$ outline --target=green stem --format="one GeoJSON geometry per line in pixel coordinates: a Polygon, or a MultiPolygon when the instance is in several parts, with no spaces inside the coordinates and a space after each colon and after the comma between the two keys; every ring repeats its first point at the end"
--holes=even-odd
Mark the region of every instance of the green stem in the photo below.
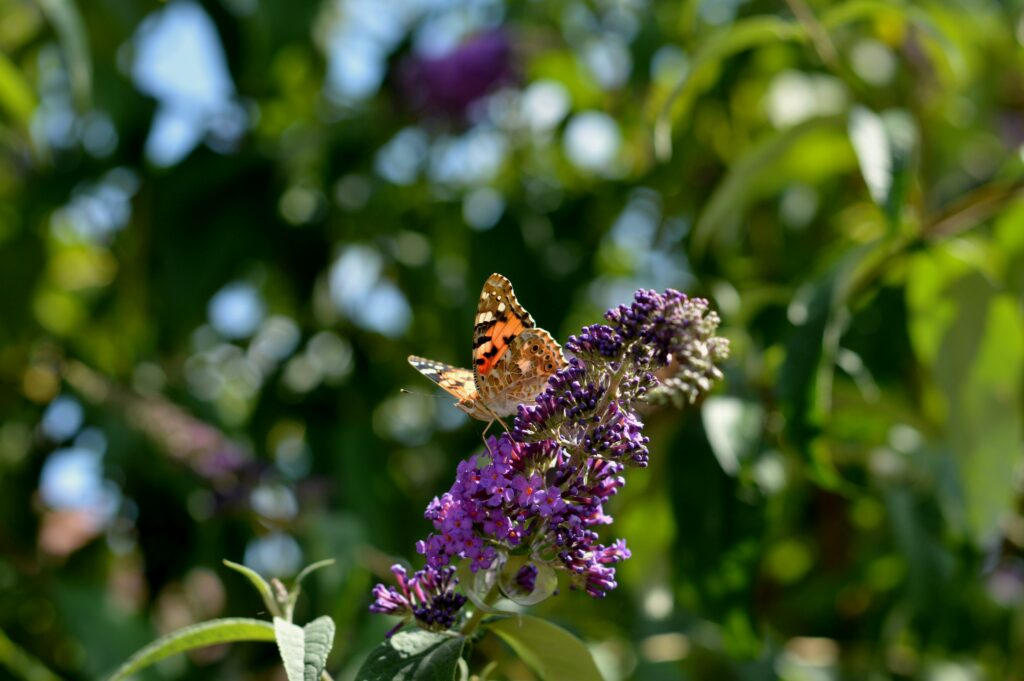
{"type": "Polygon", "coordinates": [[[625,374],[630,361],[627,355],[635,341],[631,341],[622,348],[622,358],[619,367],[610,380],[608,386],[604,395],[593,412],[602,415],[612,400],[616,398],[619,386],[625,374]]]}
{"type": "MultiPolygon", "coordinates": [[[[469,637],[475,632],[483,618],[487,613],[483,608],[477,607],[463,626],[461,632],[463,636],[469,637]]],[[[495,602],[498,598],[498,593],[493,585],[490,590],[484,595],[483,602],[486,606],[495,602]]]]}

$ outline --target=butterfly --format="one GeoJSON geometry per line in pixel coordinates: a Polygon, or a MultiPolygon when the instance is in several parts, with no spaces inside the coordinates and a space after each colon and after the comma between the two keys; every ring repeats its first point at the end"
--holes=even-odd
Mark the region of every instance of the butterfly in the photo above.
{"type": "Polygon", "coordinates": [[[515,413],[520,404],[530,401],[542,391],[549,377],[567,365],[560,346],[547,331],[537,328],[532,317],[518,302],[510,281],[496,272],[486,280],[479,299],[473,333],[473,370],[451,366],[445,363],[414,356],[407,357],[411,365],[458,400],[456,406],[474,418],[492,423],[497,420],[508,430],[501,418],[515,413]]]}

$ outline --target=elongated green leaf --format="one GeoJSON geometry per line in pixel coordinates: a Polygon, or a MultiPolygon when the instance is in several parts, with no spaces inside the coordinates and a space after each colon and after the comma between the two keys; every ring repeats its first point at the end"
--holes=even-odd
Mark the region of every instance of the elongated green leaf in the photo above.
{"type": "Polygon", "coordinates": [[[139,651],[128,660],[113,674],[109,677],[108,681],[117,681],[124,679],[161,660],[176,654],[193,649],[221,643],[241,641],[273,641],[275,637],[274,628],[270,623],[260,620],[245,618],[224,618],[205,622],[181,629],[162,637],[139,651]]]}
{"type": "Polygon", "coordinates": [[[373,650],[357,673],[356,681],[453,681],[466,641],[463,636],[415,630],[399,632],[373,650]]]}
{"type": "Polygon", "coordinates": [[[325,559],[311,564],[302,569],[294,580],[294,584],[296,588],[300,586],[303,580],[311,574],[323,568],[334,565],[335,561],[334,559],[325,559]]]}
{"type": "Polygon", "coordinates": [[[862,174],[872,199],[879,205],[884,205],[888,198],[893,179],[892,152],[890,141],[880,117],[865,107],[855,107],[850,113],[849,130],[850,138],[859,160],[862,174]]]}
{"type": "Polygon", "coordinates": [[[908,183],[908,170],[916,135],[912,124],[904,112],[896,111],[889,112],[883,117],[863,107],[855,107],[851,112],[849,122],[849,135],[858,159],[863,177],[873,200],[885,213],[890,226],[894,228],[898,225],[908,183]]]}
{"type": "Polygon", "coordinates": [[[278,605],[273,595],[270,585],[255,571],[243,565],[227,560],[222,561],[228,567],[244,575],[256,589],[259,593],[269,613],[277,618],[282,615],[278,605]]]}
{"type": "Polygon", "coordinates": [[[923,404],[937,423],[941,423],[957,460],[964,497],[964,516],[960,521],[978,544],[987,545],[999,526],[999,518],[1010,510],[1015,495],[1012,471],[1020,456],[1024,421],[1021,417],[1021,396],[1024,385],[1024,326],[1019,311],[1019,300],[994,284],[995,259],[978,250],[971,260],[963,244],[951,242],[914,256],[909,272],[907,293],[910,339],[916,355],[928,374],[923,404]]]}
{"type": "Polygon", "coordinates": [[[671,130],[674,112],[679,121],[685,120],[694,101],[699,93],[713,84],[714,76],[722,61],[731,56],[753,48],[785,41],[802,41],[806,39],[803,28],[797,23],[776,17],[760,15],[738,21],[714,34],[703,44],[694,57],[691,67],[670,94],[662,106],[654,128],[655,150],[658,158],[664,161],[671,156],[671,130]]]}
{"type": "Polygon", "coordinates": [[[798,448],[809,454],[812,468],[820,484],[832,488],[842,484],[831,461],[823,458],[824,452],[810,446],[832,412],[832,384],[841,338],[849,318],[848,305],[850,299],[899,245],[898,239],[882,239],[849,251],[814,281],[807,284],[798,291],[789,307],[789,317],[795,328],[787,343],[786,358],[779,375],[778,388],[780,397],[789,407],[786,414],[789,434],[798,448]]]}
{"type": "Polygon", "coordinates": [[[60,681],[60,679],[44,665],[10,640],[2,630],[0,630],[0,666],[5,667],[16,677],[28,681],[60,681]]]}
{"type": "Polygon", "coordinates": [[[4,109],[13,120],[22,128],[26,128],[36,105],[35,94],[18,67],[4,54],[0,52],[0,108],[4,109]]]}
{"type": "Polygon", "coordinates": [[[274,617],[274,629],[278,648],[284,667],[288,681],[304,681],[305,639],[303,629],[298,626],[279,617],[274,617]]]}
{"type": "Polygon", "coordinates": [[[486,622],[484,626],[504,640],[544,681],[604,681],[587,647],[577,638],[565,630],[545,620],[536,617],[518,615],[486,622]]]}
{"type": "Polygon", "coordinates": [[[741,462],[754,453],[760,439],[763,417],[763,410],[760,404],[730,396],[708,397],[701,410],[701,414],[705,431],[709,442],[722,469],[730,475],[736,475],[739,471],[741,462]]]}
{"type": "Polygon", "coordinates": [[[334,559],[326,559],[306,566],[298,575],[295,579],[291,590],[288,595],[287,602],[285,608],[285,618],[291,620],[295,605],[302,591],[301,585],[303,580],[315,571],[334,564],[334,559]]]}
{"type": "Polygon", "coordinates": [[[92,81],[92,65],[86,29],[80,13],[72,0],[36,0],[57,34],[65,59],[75,103],[80,110],[88,109],[91,97],[92,81]]]}
{"type": "Polygon", "coordinates": [[[742,211],[753,198],[797,179],[794,168],[788,160],[794,157],[806,159],[813,155],[817,174],[822,175],[844,170],[854,164],[847,141],[841,137],[841,119],[837,117],[822,117],[808,120],[773,134],[753,147],[731,167],[727,175],[716,188],[695,225],[691,243],[695,255],[701,255],[713,239],[722,241],[736,238],[735,227],[741,224],[742,211]],[[800,153],[806,149],[809,154],[800,153]]]}
{"type": "Polygon", "coordinates": [[[329,616],[322,616],[303,626],[305,646],[304,661],[304,681],[319,681],[326,664],[327,659],[333,645],[335,630],[335,624],[329,616]]]}
{"type": "Polygon", "coordinates": [[[335,626],[333,620],[328,616],[323,616],[304,626],[300,627],[279,617],[274,618],[274,627],[278,648],[282,659],[288,681],[318,681],[325,667],[327,658],[333,645],[335,626]]]}
{"type": "Polygon", "coordinates": [[[820,19],[822,25],[829,31],[861,20],[876,21],[879,16],[896,15],[920,28],[922,32],[933,44],[934,49],[928,50],[933,63],[949,81],[961,78],[967,71],[966,61],[959,47],[937,25],[927,11],[911,3],[897,2],[890,0],[851,0],[843,3],[837,3],[821,12],[820,19]]]}

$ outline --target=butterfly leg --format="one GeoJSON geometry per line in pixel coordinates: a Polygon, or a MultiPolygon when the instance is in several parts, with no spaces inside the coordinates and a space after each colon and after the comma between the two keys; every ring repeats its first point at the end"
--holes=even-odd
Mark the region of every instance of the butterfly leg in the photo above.
{"type": "Polygon", "coordinates": [[[487,433],[488,431],[495,421],[495,419],[491,419],[487,424],[481,436],[489,455],[493,456],[494,452],[490,448],[489,444],[487,440],[487,433]]]}
{"type": "Polygon", "coordinates": [[[493,451],[491,450],[486,437],[488,431],[495,422],[498,422],[504,429],[507,434],[511,432],[507,424],[496,414],[492,411],[489,410],[490,419],[481,436],[489,453],[493,456],[493,451]]]}

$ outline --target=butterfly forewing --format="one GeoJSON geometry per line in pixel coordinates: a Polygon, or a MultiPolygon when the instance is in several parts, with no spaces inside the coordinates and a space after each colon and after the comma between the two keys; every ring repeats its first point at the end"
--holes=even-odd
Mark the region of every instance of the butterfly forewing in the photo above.
{"type": "Polygon", "coordinates": [[[535,326],[533,318],[517,301],[509,279],[499,274],[492,274],[484,284],[478,304],[474,328],[473,355],[473,367],[477,376],[485,376],[490,373],[502,358],[515,338],[524,330],[535,326]]]}
{"type": "Polygon", "coordinates": [[[415,356],[409,356],[408,361],[416,369],[443,389],[461,401],[476,399],[477,393],[473,376],[473,372],[444,363],[415,356]]]}

